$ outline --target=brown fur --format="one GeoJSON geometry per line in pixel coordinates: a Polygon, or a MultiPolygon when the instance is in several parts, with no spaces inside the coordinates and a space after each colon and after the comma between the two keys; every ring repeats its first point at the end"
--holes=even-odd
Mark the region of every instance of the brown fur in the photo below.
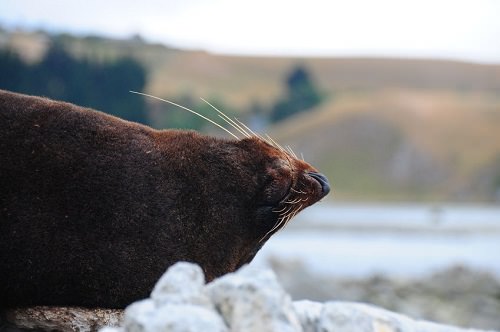
{"type": "Polygon", "coordinates": [[[148,295],[155,282],[170,264],[183,260],[200,264],[209,280],[236,269],[251,260],[266,240],[283,225],[271,231],[280,219],[278,211],[294,205],[290,202],[302,199],[300,210],[314,203],[328,193],[328,184],[311,166],[257,137],[234,140],[219,139],[201,135],[192,131],[169,130],[159,131],[75,105],[0,90],[0,307],[36,305],[70,305],[119,308],[148,295]]]}

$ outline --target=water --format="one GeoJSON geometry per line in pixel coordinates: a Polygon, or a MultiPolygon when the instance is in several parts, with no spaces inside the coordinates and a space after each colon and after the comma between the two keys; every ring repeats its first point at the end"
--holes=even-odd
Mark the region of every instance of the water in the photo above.
{"type": "Polygon", "coordinates": [[[375,273],[411,277],[428,274],[440,269],[455,265],[463,265],[471,268],[489,271],[500,277],[500,207],[447,205],[440,206],[418,205],[345,205],[326,205],[310,208],[297,217],[287,229],[273,236],[256,257],[256,264],[264,264],[269,257],[277,257],[281,259],[302,261],[307,268],[318,273],[340,276],[364,277],[375,273]]]}

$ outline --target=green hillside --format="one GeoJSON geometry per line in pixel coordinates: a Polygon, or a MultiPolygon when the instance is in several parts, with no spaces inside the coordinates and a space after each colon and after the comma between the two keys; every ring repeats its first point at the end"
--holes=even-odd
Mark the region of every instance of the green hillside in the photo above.
{"type": "MultiPolygon", "coordinates": [[[[128,40],[112,40],[96,37],[78,38],[70,36],[57,36],[76,57],[107,60],[129,55],[139,60],[148,70],[146,92],[162,97],[175,98],[182,96],[203,97],[213,101],[220,101],[224,107],[240,113],[240,117],[248,119],[248,111],[255,103],[266,107],[273,103],[284,91],[283,79],[293,67],[300,64],[307,68],[325,97],[325,102],[315,110],[298,115],[274,126],[268,126],[266,131],[284,144],[288,144],[328,175],[333,185],[333,198],[341,200],[439,200],[491,202],[498,199],[500,184],[500,65],[488,65],[450,61],[403,59],[375,59],[244,57],[215,55],[200,51],[182,51],[159,45],[147,44],[139,38],[128,40]]],[[[48,47],[50,40],[45,34],[3,32],[1,45],[16,49],[29,61],[36,61],[48,47]]],[[[163,112],[174,112],[171,107],[149,102],[153,116],[163,112]]]]}

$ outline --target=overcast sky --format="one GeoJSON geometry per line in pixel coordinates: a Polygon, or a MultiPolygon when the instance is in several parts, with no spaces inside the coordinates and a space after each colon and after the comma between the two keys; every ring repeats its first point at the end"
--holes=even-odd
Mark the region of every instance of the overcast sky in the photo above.
{"type": "Polygon", "coordinates": [[[389,56],[446,58],[482,62],[500,63],[500,0],[420,0],[416,1],[394,0],[348,0],[344,1],[324,0],[248,0],[144,0],[138,1],[116,0],[87,0],[83,1],[55,0],[0,0],[0,26],[42,28],[53,31],[64,31],[82,34],[100,34],[113,37],[128,37],[136,33],[150,41],[160,42],[176,47],[205,50],[218,53],[261,55],[339,56],[389,56]]]}

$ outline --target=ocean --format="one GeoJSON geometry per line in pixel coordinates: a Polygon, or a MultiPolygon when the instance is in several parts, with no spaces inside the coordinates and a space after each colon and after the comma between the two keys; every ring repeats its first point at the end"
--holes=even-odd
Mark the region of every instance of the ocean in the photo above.
{"type": "Polygon", "coordinates": [[[299,261],[312,272],[339,277],[365,277],[375,274],[406,277],[418,277],[431,274],[438,270],[457,265],[468,267],[477,270],[488,271],[500,278],[500,206],[488,205],[470,205],[448,204],[439,205],[413,204],[333,204],[321,203],[303,211],[283,230],[273,236],[260,251],[252,264],[257,265],[267,265],[269,258],[293,261],[299,261]]]}

